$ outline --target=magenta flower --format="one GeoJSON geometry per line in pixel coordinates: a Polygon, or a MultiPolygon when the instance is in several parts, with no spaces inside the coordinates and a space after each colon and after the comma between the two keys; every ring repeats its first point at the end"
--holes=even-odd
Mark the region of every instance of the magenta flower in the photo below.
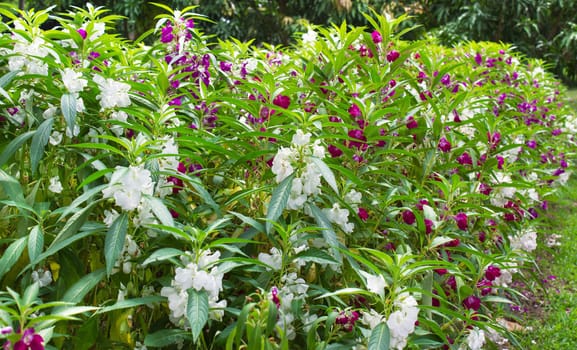
{"type": "Polygon", "coordinates": [[[501,140],[501,136],[499,132],[493,132],[495,133],[488,132],[487,134],[488,142],[491,148],[493,149],[499,144],[501,140]]]}
{"type": "Polygon", "coordinates": [[[489,195],[492,191],[492,188],[488,185],[484,183],[481,183],[479,186],[479,192],[485,195],[489,195]]]}
{"type": "Polygon", "coordinates": [[[87,33],[85,29],[81,28],[77,30],[77,32],[82,38],[84,41],[87,37],[87,33]]]}
{"type": "Polygon", "coordinates": [[[225,61],[221,61],[219,64],[221,70],[225,72],[231,72],[233,64],[230,62],[225,61]]]}
{"type": "Polygon", "coordinates": [[[168,43],[172,41],[173,41],[174,37],[173,32],[173,27],[169,24],[166,25],[166,26],[161,29],[161,42],[164,43],[168,43]]]}
{"type": "Polygon", "coordinates": [[[352,118],[357,118],[362,116],[362,113],[360,109],[357,104],[352,104],[351,107],[349,107],[348,111],[352,118]]]}
{"type": "Polygon", "coordinates": [[[407,118],[406,127],[409,129],[413,129],[418,127],[418,123],[417,122],[412,115],[407,118]]]}
{"type": "Polygon", "coordinates": [[[395,50],[391,50],[391,51],[387,53],[386,58],[388,62],[393,62],[399,58],[400,54],[399,52],[395,50]]]}
{"type": "Polygon", "coordinates": [[[486,269],[485,274],[485,278],[490,281],[493,281],[500,276],[501,276],[501,271],[499,267],[492,265],[491,265],[486,269]]]}
{"type": "Polygon", "coordinates": [[[402,218],[405,223],[409,225],[411,225],[415,223],[416,219],[415,215],[412,211],[407,209],[408,210],[403,211],[402,214],[402,218]]]}
{"type": "Polygon", "coordinates": [[[378,44],[382,42],[382,35],[376,30],[371,33],[371,35],[372,39],[375,44],[378,44]]]}
{"type": "Polygon", "coordinates": [[[468,309],[472,310],[477,311],[480,309],[481,303],[481,299],[473,295],[472,295],[463,300],[463,306],[468,309]]]}
{"type": "Polygon", "coordinates": [[[443,152],[446,153],[451,151],[451,144],[445,137],[441,137],[438,144],[438,149],[443,152]]]}
{"type": "Polygon", "coordinates": [[[457,157],[457,162],[462,165],[472,165],[473,163],[471,156],[466,152],[464,152],[464,153],[457,157]]]}
{"type": "Polygon", "coordinates": [[[43,339],[39,334],[36,334],[33,328],[29,328],[24,331],[21,339],[14,344],[14,350],[44,350],[43,339]]]}
{"type": "Polygon", "coordinates": [[[456,221],[458,227],[462,230],[467,230],[468,226],[468,218],[466,214],[462,212],[460,212],[454,216],[454,220],[456,221]]]}
{"type": "Polygon", "coordinates": [[[367,220],[369,216],[368,212],[365,208],[359,207],[357,213],[359,217],[362,221],[367,221],[367,220]]]}
{"type": "Polygon", "coordinates": [[[279,107],[286,109],[289,107],[290,103],[291,102],[289,97],[287,96],[282,95],[278,95],[274,98],[273,103],[273,104],[279,107]]]}
{"type": "Polygon", "coordinates": [[[430,234],[432,233],[433,221],[425,218],[424,220],[425,228],[425,232],[426,234],[430,234]]]}
{"type": "Polygon", "coordinates": [[[343,153],[343,151],[339,148],[333,145],[329,145],[328,148],[328,150],[332,158],[336,158],[341,156],[343,153]]]}
{"type": "Polygon", "coordinates": [[[446,86],[449,86],[451,82],[451,79],[450,74],[446,73],[448,74],[443,75],[443,76],[440,80],[441,83],[446,86]]]}
{"type": "Polygon", "coordinates": [[[279,307],[280,309],[280,304],[281,302],[279,297],[278,296],[278,288],[275,286],[274,285],[271,289],[271,298],[272,300],[275,304],[278,310],[279,307]]]}
{"type": "Polygon", "coordinates": [[[425,205],[429,205],[429,201],[426,199],[420,199],[418,203],[416,204],[416,208],[419,210],[423,210],[423,206],[425,205]]]}
{"type": "Polygon", "coordinates": [[[526,142],[526,146],[532,149],[535,149],[537,146],[537,142],[534,140],[530,140],[526,142]]]}

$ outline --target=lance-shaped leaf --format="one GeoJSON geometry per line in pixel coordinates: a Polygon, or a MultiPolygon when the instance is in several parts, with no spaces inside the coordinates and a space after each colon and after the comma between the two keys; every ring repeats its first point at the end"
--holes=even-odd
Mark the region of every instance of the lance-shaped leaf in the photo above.
{"type": "Polygon", "coordinates": [[[0,281],[5,273],[9,271],[18,260],[26,247],[27,239],[29,237],[23,237],[11,243],[5,251],[0,259],[0,281]]]}
{"type": "Polygon", "coordinates": [[[320,171],[320,172],[322,176],[337,195],[339,193],[337,183],[333,172],[332,171],[321,158],[312,157],[310,158],[320,171]]]}
{"type": "Polygon", "coordinates": [[[114,266],[122,251],[124,246],[128,225],[128,216],[126,212],[119,215],[110,227],[107,233],[105,241],[105,253],[106,269],[107,275],[110,275],[114,266]]]}
{"type": "Polygon", "coordinates": [[[67,127],[70,131],[74,130],[76,123],[77,103],[75,94],[68,93],[62,95],[61,100],[61,109],[65,119],[67,127]]]}
{"type": "Polygon", "coordinates": [[[38,167],[39,163],[43,156],[45,148],[49,140],[52,129],[54,118],[49,118],[42,123],[37,129],[32,139],[30,151],[30,163],[32,174],[33,175],[35,174],[38,167]]]}
{"type": "Polygon", "coordinates": [[[201,332],[208,320],[209,312],[209,306],[208,295],[206,291],[198,291],[193,288],[187,290],[188,295],[186,315],[190,324],[194,343],[196,343],[201,332]]]}
{"type": "Polygon", "coordinates": [[[322,230],[323,237],[328,245],[330,246],[332,255],[337,261],[341,262],[342,258],[339,249],[344,248],[344,246],[338,241],[336,233],[333,228],[332,224],[326,216],[318,207],[313,204],[309,204],[309,208],[313,217],[318,225],[322,230]]]}
{"type": "Polygon", "coordinates": [[[294,173],[293,173],[282,181],[274,190],[271,197],[268,207],[267,213],[266,232],[270,235],[274,223],[282,214],[288,202],[290,195],[292,187],[292,182],[294,178],[294,173]]]}
{"type": "Polygon", "coordinates": [[[41,254],[44,246],[44,234],[40,225],[36,225],[31,229],[28,241],[28,253],[31,261],[36,261],[37,257],[41,254]]]}
{"type": "Polygon", "coordinates": [[[368,346],[368,350],[388,350],[390,345],[390,331],[386,323],[382,322],[377,325],[372,331],[369,340],[368,346]]]}

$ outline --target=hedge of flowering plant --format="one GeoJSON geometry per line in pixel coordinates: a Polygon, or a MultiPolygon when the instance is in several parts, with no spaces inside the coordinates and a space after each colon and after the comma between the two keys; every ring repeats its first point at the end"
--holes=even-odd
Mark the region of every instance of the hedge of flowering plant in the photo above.
{"type": "Polygon", "coordinates": [[[288,349],[479,349],[516,340],[502,324],[522,297],[512,282],[529,277],[524,270],[539,239],[538,225],[550,194],[566,181],[576,126],[574,116],[562,105],[563,87],[542,69],[542,63],[523,59],[508,46],[489,43],[469,43],[450,49],[431,42],[404,42],[395,28],[402,20],[367,14],[373,28],[336,27],[308,29],[293,47],[254,46],[238,41],[222,41],[202,34],[203,19],[189,8],[177,12],[167,8],[154,29],[133,43],[110,32],[117,17],[92,6],[69,13],[19,12],[1,4],[0,65],[0,343],[7,349],[109,349],[113,348],[288,349]],[[50,18],[56,25],[49,30],[41,26],[50,18]]]}

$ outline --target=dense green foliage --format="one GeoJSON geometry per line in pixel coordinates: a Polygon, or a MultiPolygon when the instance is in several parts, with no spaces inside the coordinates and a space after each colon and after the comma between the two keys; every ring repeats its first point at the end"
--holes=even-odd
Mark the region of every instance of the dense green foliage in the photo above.
{"type": "Polygon", "coordinates": [[[500,321],[509,316],[521,298],[514,282],[531,277],[525,273],[541,236],[539,229],[555,190],[567,181],[574,159],[576,121],[571,109],[563,104],[564,87],[535,60],[526,59],[507,44],[469,42],[448,48],[432,40],[402,41],[404,18],[390,19],[373,12],[364,14],[369,26],[306,27],[293,46],[253,45],[203,34],[204,18],[193,7],[175,11],[163,5],[146,42],[125,40],[114,29],[119,17],[92,6],[67,13],[17,12],[0,5],[5,20],[0,26],[0,340],[5,349],[52,346],[67,349],[150,348],[242,349],[474,349],[518,341],[500,321]],[[42,29],[48,19],[56,25],[42,29]]]}
{"type": "MultiPolygon", "coordinates": [[[[221,39],[237,38],[242,41],[253,40],[257,43],[286,44],[294,42],[294,32],[302,32],[307,24],[328,25],[332,23],[339,24],[343,21],[356,26],[370,25],[362,15],[372,8],[381,13],[396,16],[404,14],[414,17],[405,21],[400,25],[408,27],[418,23],[423,27],[409,33],[406,39],[414,39],[419,35],[435,34],[443,45],[452,45],[464,40],[503,42],[513,44],[521,52],[529,56],[546,60],[552,72],[566,83],[573,85],[577,84],[577,23],[577,2],[570,0],[513,0],[509,1],[493,0],[401,0],[237,0],[195,1],[191,3],[200,6],[195,10],[214,21],[203,24],[204,33],[217,35],[221,39]]],[[[114,13],[127,17],[119,23],[119,29],[126,37],[134,38],[150,27],[159,11],[146,0],[128,0],[122,1],[94,0],[93,5],[109,7],[114,13]]],[[[40,0],[24,1],[27,7],[40,9],[55,5],[57,10],[64,10],[73,5],[82,7],[85,1],[69,0],[48,1],[40,0]]],[[[171,0],[161,2],[173,8],[181,8],[190,5],[191,1],[171,0]]]]}

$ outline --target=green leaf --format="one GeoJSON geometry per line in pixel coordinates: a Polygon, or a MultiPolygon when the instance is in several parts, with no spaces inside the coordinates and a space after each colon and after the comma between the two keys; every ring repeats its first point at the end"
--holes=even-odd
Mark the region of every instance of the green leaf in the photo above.
{"type": "Polygon", "coordinates": [[[65,239],[60,240],[55,244],[51,244],[44,252],[37,256],[35,260],[31,260],[30,265],[35,265],[42,260],[54,254],[73,243],[97,232],[103,231],[106,227],[102,224],[103,229],[100,228],[84,231],[81,232],[65,239]]]}
{"type": "Polygon", "coordinates": [[[73,131],[76,124],[77,103],[75,94],[68,93],[62,95],[61,100],[61,109],[65,119],[67,127],[70,131],[73,131]]]}
{"type": "Polygon", "coordinates": [[[28,240],[28,252],[30,261],[35,261],[42,252],[44,245],[44,234],[41,227],[39,225],[35,225],[31,230],[28,240]]]}
{"type": "Polygon", "coordinates": [[[17,151],[21,149],[22,145],[36,133],[35,129],[34,131],[29,131],[19,135],[10,142],[2,151],[0,157],[0,166],[4,165],[14,154],[17,151]]]}
{"type": "Polygon", "coordinates": [[[104,269],[99,269],[88,274],[84,276],[75,283],[69,288],[61,299],[63,301],[73,303],[77,303],[81,302],[84,297],[104,278],[106,274],[104,269]]]}
{"type": "Polygon", "coordinates": [[[104,313],[116,310],[131,308],[142,305],[149,305],[166,300],[166,298],[159,296],[148,296],[144,297],[119,301],[114,304],[110,306],[104,307],[99,310],[98,313],[104,313]]]}
{"type": "Polygon", "coordinates": [[[37,129],[32,139],[30,151],[30,163],[32,175],[35,175],[38,165],[40,161],[43,157],[45,148],[49,140],[52,131],[52,127],[54,122],[54,118],[49,118],[44,121],[37,129]]]}
{"type": "Polygon", "coordinates": [[[293,173],[282,181],[274,190],[271,197],[268,207],[267,214],[266,231],[269,235],[272,230],[273,224],[282,214],[287,205],[291,190],[292,186],[292,182],[294,178],[294,173],[293,173]]]}
{"type": "Polygon", "coordinates": [[[340,253],[339,249],[345,249],[342,245],[338,240],[335,232],[331,223],[326,216],[318,207],[313,204],[309,204],[309,208],[313,217],[320,228],[322,228],[322,233],[326,243],[330,246],[333,257],[339,262],[343,259],[340,253]]]}
{"type": "Polygon", "coordinates": [[[332,171],[325,163],[322,159],[314,157],[310,158],[320,171],[322,176],[336,194],[339,194],[339,192],[336,180],[333,172],[332,171]]]}
{"type": "Polygon", "coordinates": [[[6,272],[7,273],[19,259],[23,252],[26,247],[27,239],[29,237],[21,237],[13,242],[8,247],[2,255],[0,259],[0,281],[6,272]]]}
{"type": "Polygon", "coordinates": [[[128,214],[125,212],[119,215],[110,227],[107,233],[105,241],[104,251],[107,275],[111,274],[112,270],[122,251],[124,246],[128,225],[128,214]]]}
{"type": "Polygon", "coordinates": [[[382,322],[375,327],[372,331],[369,339],[368,346],[368,350],[388,350],[390,345],[390,331],[386,323],[382,322]]]}
{"type": "Polygon", "coordinates": [[[208,295],[206,291],[198,291],[192,287],[187,290],[188,296],[186,312],[186,316],[190,324],[193,338],[193,342],[197,342],[199,336],[208,320],[209,312],[209,306],[208,295]]]}
{"type": "Polygon", "coordinates": [[[207,204],[214,210],[217,215],[217,216],[221,216],[221,213],[220,208],[216,202],[214,200],[210,194],[204,187],[200,181],[200,180],[196,179],[188,178],[190,181],[191,186],[192,186],[203,201],[207,204]]]}
{"type": "Polygon", "coordinates": [[[174,226],[174,221],[172,216],[170,212],[165,205],[162,200],[156,197],[148,195],[145,195],[144,198],[149,204],[151,209],[154,214],[162,224],[162,225],[172,227],[174,226]]]}
{"type": "Polygon", "coordinates": [[[319,249],[313,248],[308,249],[297,254],[297,255],[293,256],[293,260],[298,259],[307,262],[314,262],[320,264],[336,264],[338,263],[334,258],[324,251],[319,249]]]}
{"type": "MultiPolygon", "coordinates": [[[[0,183],[4,191],[10,199],[14,202],[21,203],[27,205],[24,198],[23,191],[22,187],[19,181],[5,172],[0,168],[0,183]]],[[[31,208],[31,211],[34,212],[34,209],[31,208]]]]}
{"type": "Polygon", "coordinates": [[[88,216],[95,205],[99,203],[99,201],[93,201],[86,207],[76,212],[66,223],[62,229],[57,235],[48,248],[51,248],[61,241],[66,239],[77,232],[84,224],[88,216]]]}
{"type": "Polygon", "coordinates": [[[20,71],[11,71],[0,77],[0,88],[4,88],[5,87],[12,81],[14,77],[16,77],[19,72],[20,74],[20,71]]]}
{"type": "Polygon", "coordinates": [[[144,345],[148,347],[157,347],[162,348],[174,344],[178,343],[190,337],[190,332],[178,329],[164,329],[153,333],[147,334],[144,340],[144,345]]]}
{"type": "Polygon", "coordinates": [[[142,265],[145,266],[149,264],[154,262],[163,261],[169,259],[173,257],[182,255],[184,253],[180,250],[175,248],[161,248],[152,253],[149,257],[142,262],[142,265]]]}

